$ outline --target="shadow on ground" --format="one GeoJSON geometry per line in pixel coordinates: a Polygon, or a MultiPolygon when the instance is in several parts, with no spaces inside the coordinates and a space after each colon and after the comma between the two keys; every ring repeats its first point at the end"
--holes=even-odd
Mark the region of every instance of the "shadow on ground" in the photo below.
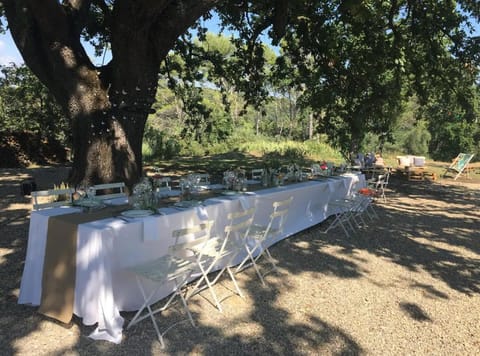
{"type": "MultiPolygon", "coordinates": [[[[333,230],[327,235],[320,233],[327,222],[309,229],[275,245],[272,249],[282,271],[290,276],[303,275],[308,271],[318,275],[332,275],[342,279],[364,278],[369,272],[363,269],[360,260],[355,261],[354,250],[365,250],[412,271],[423,269],[456,291],[470,295],[480,291],[480,266],[478,258],[480,247],[478,196],[476,191],[437,184],[412,184],[393,179],[390,186],[388,203],[376,206],[380,219],[370,224],[349,239],[339,230],[333,230]],[[324,246],[336,246],[340,252],[335,255],[324,252],[324,246]],[[413,204],[406,206],[399,202],[398,196],[408,196],[413,204]],[[459,253],[459,249],[465,249],[468,253],[459,253]],[[441,203],[431,205],[432,200],[441,203]]],[[[200,314],[194,315],[199,325],[196,330],[187,323],[181,324],[167,334],[166,354],[203,354],[207,355],[244,354],[254,355],[275,354],[291,354],[296,355],[327,352],[331,354],[362,354],[365,350],[347,331],[324,321],[315,313],[307,311],[307,322],[293,322],[289,316],[295,311],[278,306],[279,295],[291,289],[290,278],[272,278],[267,288],[262,288],[250,268],[243,286],[252,299],[250,311],[239,319],[230,320],[227,316],[222,327],[199,321],[200,314]],[[238,327],[239,322],[247,328],[254,328],[253,332],[230,332],[229,328],[238,327]]],[[[4,355],[17,354],[17,341],[38,333],[46,319],[36,313],[36,308],[17,304],[17,298],[26,252],[28,229],[28,212],[19,208],[17,220],[4,220],[0,245],[0,276],[3,281],[0,294],[0,323],[2,330],[10,330],[0,335],[0,346],[4,355]]],[[[64,354],[73,350],[79,354],[131,355],[135,353],[145,355],[161,353],[155,333],[148,320],[125,332],[124,341],[119,345],[89,340],[86,336],[94,328],[81,325],[81,319],[75,318],[72,324],[80,329],[80,337],[75,345],[66,347],[59,342],[55,354],[64,354]]],[[[399,306],[405,314],[418,321],[428,322],[431,317],[416,304],[403,301],[399,306]]],[[[411,283],[410,288],[421,290],[433,298],[446,299],[447,295],[431,285],[411,283]]],[[[21,175],[0,181],[0,189],[17,183],[25,177],[21,175]]],[[[179,316],[170,311],[158,319],[167,324],[179,316]]],[[[41,342],[36,341],[33,351],[42,355],[41,342]]],[[[202,300],[194,298],[192,309],[202,307],[202,300]]],[[[44,343],[55,342],[48,338],[61,336],[45,335],[44,343]]],[[[128,323],[133,313],[122,313],[128,323]]],[[[9,203],[2,202],[2,217],[9,203]]]]}

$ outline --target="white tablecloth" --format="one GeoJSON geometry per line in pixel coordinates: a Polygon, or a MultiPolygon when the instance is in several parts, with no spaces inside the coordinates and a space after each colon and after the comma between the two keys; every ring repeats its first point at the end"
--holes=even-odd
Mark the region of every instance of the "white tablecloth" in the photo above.
{"type": "MultiPolygon", "coordinates": [[[[96,221],[79,225],[78,230],[77,259],[74,314],[82,318],[85,325],[92,325],[98,322],[98,327],[90,337],[119,343],[122,337],[123,321],[119,311],[135,311],[142,305],[143,299],[136,284],[135,277],[126,268],[164,255],[172,242],[171,234],[172,230],[198,223],[204,219],[215,220],[214,233],[223,234],[227,214],[232,211],[237,211],[256,205],[255,223],[265,223],[271,211],[273,202],[294,196],[283,232],[275,241],[269,241],[269,245],[323,221],[327,218],[329,201],[343,197],[365,186],[364,175],[348,174],[341,177],[335,177],[266,189],[254,193],[214,198],[205,201],[203,205],[185,210],[169,208],[159,209],[165,215],[134,219],[129,221],[113,218],[96,221]]],[[[36,305],[40,305],[42,277],[48,222],[50,216],[80,211],[75,208],[53,208],[48,210],[33,211],[31,215],[26,261],[22,278],[18,303],[36,305]]],[[[157,294],[158,301],[172,292],[172,285],[165,285],[157,294]]]]}

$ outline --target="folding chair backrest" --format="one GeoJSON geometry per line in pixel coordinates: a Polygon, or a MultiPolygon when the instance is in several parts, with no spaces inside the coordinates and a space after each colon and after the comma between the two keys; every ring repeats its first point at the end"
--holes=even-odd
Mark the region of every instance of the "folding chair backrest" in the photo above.
{"type": "Polygon", "coordinates": [[[280,201],[276,201],[272,204],[273,208],[273,212],[270,214],[270,218],[269,222],[265,231],[264,238],[266,238],[274,229],[276,234],[282,233],[284,224],[285,224],[290,205],[293,200],[293,195],[287,199],[280,201]]]}
{"type": "Polygon", "coordinates": [[[385,184],[388,184],[391,174],[390,170],[388,168],[385,174],[385,184]]]}
{"type": "Polygon", "coordinates": [[[254,180],[259,180],[261,181],[264,174],[264,169],[252,169],[251,172],[251,179],[254,180]]]}
{"type": "Polygon", "coordinates": [[[319,164],[312,164],[311,168],[311,172],[313,176],[320,175],[322,174],[322,172],[321,168],[319,164]]]}
{"type": "Polygon", "coordinates": [[[225,239],[235,238],[239,244],[244,243],[244,240],[248,237],[251,225],[252,225],[255,211],[254,206],[252,208],[245,210],[237,212],[233,212],[228,214],[227,219],[229,223],[226,225],[224,230],[225,234],[225,239]]]}
{"type": "Polygon", "coordinates": [[[64,189],[56,189],[37,191],[33,191],[31,194],[33,201],[33,210],[37,210],[45,208],[49,208],[63,206],[72,204],[72,196],[74,192],[74,188],[66,188],[64,189]]]}
{"type": "Polygon", "coordinates": [[[156,178],[154,179],[158,186],[161,187],[169,187],[169,186],[171,182],[171,178],[169,177],[163,177],[159,178],[156,178]]]}
{"type": "Polygon", "coordinates": [[[201,185],[206,185],[210,184],[210,175],[207,173],[192,173],[188,175],[187,179],[191,181],[201,185]]]}
{"type": "Polygon", "coordinates": [[[108,193],[100,195],[96,193],[96,197],[101,200],[112,199],[126,196],[126,193],[124,191],[125,187],[125,183],[123,182],[118,182],[114,183],[98,184],[93,186],[96,192],[100,191],[108,191],[108,193]],[[114,192],[112,194],[112,191],[116,191],[114,192]]]}
{"type": "Polygon", "coordinates": [[[175,230],[172,232],[172,236],[175,240],[174,245],[169,248],[169,253],[179,257],[188,259],[195,258],[202,254],[202,250],[206,245],[211,236],[211,229],[213,225],[213,221],[206,221],[196,225],[185,228],[175,230]]]}
{"type": "Polygon", "coordinates": [[[210,175],[207,173],[202,173],[198,174],[199,179],[199,183],[202,184],[210,184],[210,175]]]}

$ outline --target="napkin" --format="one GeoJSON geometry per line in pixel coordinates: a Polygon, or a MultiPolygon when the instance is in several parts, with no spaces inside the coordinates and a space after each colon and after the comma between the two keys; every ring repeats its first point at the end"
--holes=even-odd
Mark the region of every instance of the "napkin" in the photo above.
{"type": "Polygon", "coordinates": [[[245,199],[247,198],[243,196],[240,196],[239,199],[241,205],[244,210],[248,210],[251,206],[250,207],[250,203],[249,199],[245,199]]]}
{"type": "Polygon", "coordinates": [[[160,228],[159,223],[160,219],[158,217],[152,216],[147,216],[142,219],[143,225],[143,240],[146,241],[151,241],[158,240],[159,238],[160,228]]]}
{"type": "Polygon", "coordinates": [[[208,213],[205,207],[203,206],[199,206],[195,208],[198,216],[200,220],[208,220],[208,213]]]}

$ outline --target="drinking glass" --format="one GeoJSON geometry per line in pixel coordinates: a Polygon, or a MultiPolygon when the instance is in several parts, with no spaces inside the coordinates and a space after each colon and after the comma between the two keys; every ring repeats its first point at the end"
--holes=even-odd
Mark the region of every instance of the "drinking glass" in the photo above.
{"type": "Polygon", "coordinates": [[[87,198],[89,199],[93,199],[95,197],[96,193],[96,191],[94,187],[91,186],[87,188],[87,198]]]}

